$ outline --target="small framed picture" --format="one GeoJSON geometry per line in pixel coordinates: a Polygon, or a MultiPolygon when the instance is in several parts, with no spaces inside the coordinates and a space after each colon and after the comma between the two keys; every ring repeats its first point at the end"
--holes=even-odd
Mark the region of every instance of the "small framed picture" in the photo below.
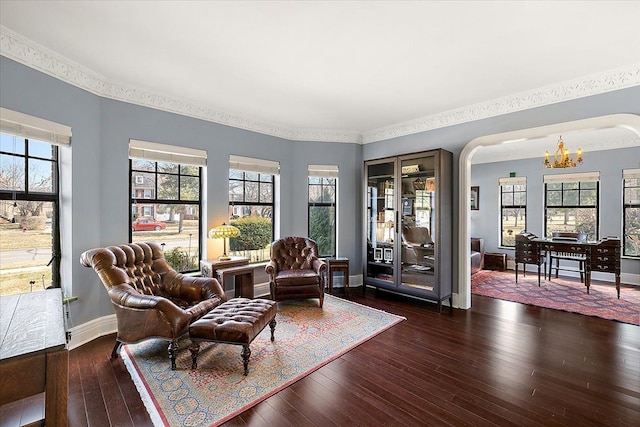
{"type": "Polygon", "coordinates": [[[413,215],[413,199],[403,199],[402,203],[403,211],[403,216],[409,216],[413,215]]]}
{"type": "Polygon", "coordinates": [[[479,210],[479,187],[477,186],[473,186],[471,187],[471,191],[470,200],[471,210],[479,210]]]}
{"type": "Polygon", "coordinates": [[[382,262],[383,258],[383,252],[382,248],[374,248],[374,261],[378,262],[382,262]]]}
{"type": "Polygon", "coordinates": [[[393,249],[391,248],[385,248],[384,251],[384,261],[388,263],[394,262],[393,261],[393,249]]]}

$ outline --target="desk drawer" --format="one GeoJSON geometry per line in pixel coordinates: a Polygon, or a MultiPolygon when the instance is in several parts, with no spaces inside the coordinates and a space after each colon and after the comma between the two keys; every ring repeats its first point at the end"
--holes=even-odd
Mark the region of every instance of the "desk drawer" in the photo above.
{"type": "Polygon", "coordinates": [[[616,271],[617,266],[616,257],[615,255],[602,255],[601,254],[592,256],[591,263],[591,271],[607,271],[611,272],[616,271]]]}
{"type": "Polygon", "coordinates": [[[591,264],[591,271],[609,272],[613,273],[617,271],[617,267],[615,261],[609,262],[599,262],[595,260],[593,260],[591,264]]]}
{"type": "Polygon", "coordinates": [[[551,252],[565,253],[574,254],[584,254],[588,252],[588,248],[582,245],[573,245],[561,244],[563,245],[548,244],[545,249],[551,252]]]}
{"type": "Polygon", "coordinates": [[[594,247],[592,250],[592,255],[595,256],[608,256],[612,258],[615,258],[616,252],[617,247],[594,247]]]}

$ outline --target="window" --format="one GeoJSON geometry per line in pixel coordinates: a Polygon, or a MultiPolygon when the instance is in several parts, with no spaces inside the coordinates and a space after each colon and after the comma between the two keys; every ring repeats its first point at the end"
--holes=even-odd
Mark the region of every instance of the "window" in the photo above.
{"type": "Polygon", "coordinates": [[[623,170],[623,234],[624,238],[623,245],[623,256],[640,258],[640,169],[623,170]]]}
{"type": "Polygon", "coordinates": [[[0,108],[0,240],[2,244],[0,251],[0,296],[41,290],[51,287],[60,287],[59,169],[58,161],[59,145],[70,144],[71,128],[10,110],[0,108]]]}
{"type": "Polygon", "coordinates": [[[338,169],[337,166],[322,165],[309,165],[308,190],[308,236],[317,243],[320,256],[336,256],[336,212],[337,184],[338,169]]]}
{"type": "Polygon", "coordinates": [[[160,242],[165,251],[164,255],[170,265],[176,270],[182,272],[198,271],[202,244],[201,198],[203,166],[207,163],[205,151],[132,140],[130,144],[130,241],[135,243],[152,240],[160,242]]]}
{"type": "Polygon", "coordinates": [[[593,173],[584,173],[553,175],[544,175],[545,191],[545,237],[552,237],[553,232],[572,232],[587,233],[587,240],[597,240],[599,235],[598,211],[599,191],[599,172],[593,173]]]}
{"type": "Polygon", "coordinates": [[[261,262],[269,259],[269,247],[274,238],[274,223],[276,178],[279,173],[279,163],[265,160],[255,159],[232,155],[230,159],[229,174],[229,223],[240,230],[240,235],[229,240],[230,255],[247,257],[251,262],[261,262]]]}
{"type": "Polygon", "coordinates": [[[526,177],[517,177],[512,178],[499,178],[500,190],[501,220],[500,237],[500,246],[507,247],[515,247],[515,236],[526,229],[526,206],[527,202],[526,191],[526,177]]]}

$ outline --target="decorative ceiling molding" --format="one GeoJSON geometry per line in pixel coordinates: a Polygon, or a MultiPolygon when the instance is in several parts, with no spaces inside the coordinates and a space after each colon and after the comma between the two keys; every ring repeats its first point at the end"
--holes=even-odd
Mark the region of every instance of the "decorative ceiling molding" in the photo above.
{"type": "MultiPolygon", "coordinates": [[[[525,140],[514,143],[514,149],[504,149],[505,145],[499,146],[495,145],[483,148],[474,153],[471,162],[474,165],[478,164],[493,163],[534,158],[539,158],[541,165],[544,152],[547,148],[552,154],[556,146],[553,139],[549,145],[535,144],[531,144],[532,140],[525,140]]],[[[640,138],[636,135],[628,135],[615,138],[599,138],[589,141],[588,146],[583,143],[572,143],[573,150],[579,147],[583,149],[583,154],[585,158],[591,160],[589,153],[593,153],[599,151],[621,149],[640,146],[640,138]]],[[[575,155],[575,151],[571,151],[571,155],[575,155]]]]}
{"type": "Polygon", "coordinates": [[[360,143],[360,132],[351,131],[308,129],[293,129],[214,110],[208,107],[161,94],[124,85],[113,81],[3,26],[0,26],[0,51],[1,55],[99,96],[204,120],[289,140],[308,141],[324,141],[354,143],[360,143]]]}
{"type": "Polygon", "coordinates": [[[99,96],[204,120],[233,127],[295,141],[313,141],[355,143],[370,143],[491,117],[635,86],[640,85],[640,64],[556,84],[432,115],[361,133],[345,130],[301,129],[290,128],[219,111],[181,99],[117,83],[5,27],[0,25],[0,51],[1,55],[99,96]]]}
{"type": "Polygon", "coordinates": [[[640,85],[640,63],[634,65],[544,87],[444,112],[366,132],[362,136],[362,144],[384,140],[430,130],[510,113],[598,94],[640,85]]]}

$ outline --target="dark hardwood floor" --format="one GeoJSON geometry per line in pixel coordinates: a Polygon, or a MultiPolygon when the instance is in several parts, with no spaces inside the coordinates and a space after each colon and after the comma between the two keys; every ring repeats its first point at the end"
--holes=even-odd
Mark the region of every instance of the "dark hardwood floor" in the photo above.
{"type": "MultiPolygon", "coordinates": [[[[364,298],[357,288],[351,292],[351,300],[407,317],[407,320],[386,331],[231,420],[224,425],[287,426],[333,426],[493,425],[640,426],[640,327],[601,319],[477,296],[473,296],[471,310],[456,310],[450,315],[447,308],[439,315],[434,305],[368,289],[364,298]]],[[[106,336],[70,351],[69,426],[151,426],[151,421],[121,360],[109,361],[109,355],[113,345],[113,336],[106,336]]]]}

